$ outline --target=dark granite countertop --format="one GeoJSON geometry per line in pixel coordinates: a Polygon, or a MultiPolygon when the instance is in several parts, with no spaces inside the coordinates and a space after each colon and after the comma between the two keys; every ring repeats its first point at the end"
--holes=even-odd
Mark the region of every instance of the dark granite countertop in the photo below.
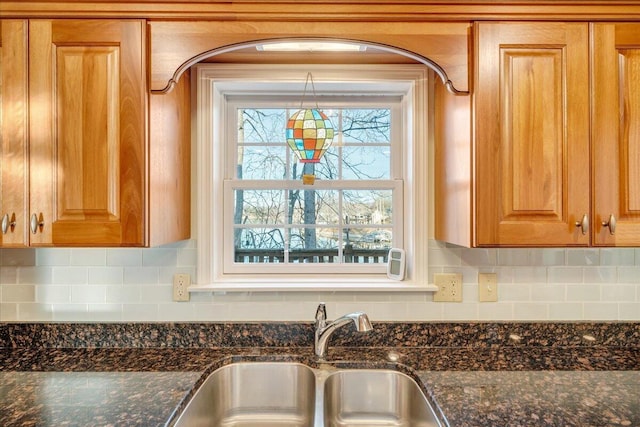
{"type": "MultiPolygon", "coordinates": [[[[564,326],[574,335],[561,339],[556,336],[551,342],[519,326],[464,324],[449,328],[442,326],[444,335],[463,334],[464,338],[425,334],[422,328],[437,329],[433,324],[377,325],[378,332],[397,335],[392,339],[369,338],[369,342],[345,332],[333,338],[329,350],[330,360],[358,362],[360,366],[390,367],[402,370],[417,378],[450,427],[492,426],[640,426],[640,347],[638,343],[639,324],[588,326],[564,326]],[[464,339],[464,346],[442,346],[443,340],[457,343],[464,339]],[[589,331],[587,344],[574,336],[585,337],[585,330],[589,331]],[[469,336],[473,330],[478,341],[473,341],[469,336]],[[345,345],[355,340],[357,346],[345,345]]],[[[111,340],[112,347],[97,347],[91,341],[96,335],[95,325],[60,326],[0,324],[0,426],[163,426],[171,421],[206,375],[221,365],[242,360],[293,360],[313,365],[315,360],[308,336],[310,325],[243,326],[216,342],[202,342],[202,325],[189,328],[199,344],[159,345],[148,340],[155,336],[166,342],[165,326],[148,335],[139,332],[145,325],[134,325],[137,347],[119,347],[111,340]],[[267,338],[273,330],[296,335],[285,340],[267,338]]],[[[104,326],[110,335],[119,326],[104,326]]],[[[214,329],[227,327],[214,324],[214,329]]],[[[130,331],[125,334],[130,344],[130,331]]]]}

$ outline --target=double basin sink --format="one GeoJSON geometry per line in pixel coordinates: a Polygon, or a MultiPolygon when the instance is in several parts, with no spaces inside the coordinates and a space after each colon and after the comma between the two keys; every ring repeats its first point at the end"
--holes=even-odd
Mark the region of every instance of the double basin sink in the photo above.
{"type": "Polygon", "coordinates": [[[295,362],[238,362],[221,367],[210,374],[192,397],[175,423],[175,427],[195,427],[206,426],[229,427],[290,427],[354,427],[358,426],[431,427],[441,427],[433,409],[415,380],[403,373],[388,369],[341,369],[328,364],[314,368],[295,362]]]}

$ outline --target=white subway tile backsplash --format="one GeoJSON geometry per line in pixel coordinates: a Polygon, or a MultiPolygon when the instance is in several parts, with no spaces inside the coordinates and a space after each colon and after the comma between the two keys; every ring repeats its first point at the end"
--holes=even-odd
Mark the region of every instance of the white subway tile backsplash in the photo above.
{"type": "Polygon", "coordinates": [[[501,303],[487,302],[479,304],[479,312],[478,319],[484,321],[488,321],[492,320],[497,321],[504,321],[513,320],[514,315],[513,313],[514,309],[512,304],[506,303],[501,303]]]}
{"type": "Polygon", "coordinates": [[[18,283],[23,284],[34,284],[38,285],[53,284],[53,267],[41,266],[36,267],[23,267],[19,269],[18,283]]]}
{"type": "Polygon", "coordinates": [[[618,267],[617,270],[618,275],[617,278],[617,283],[625,283],[640,284],[640,267],[618,267]]]}
{"type": "Polygon", "coordinates": [[[124,267],[96,267],[88,270],[88,284],[116,285],[122,285],[124,282],[124,267]]]}
{"type": "Polygon", "coordinates": [[[548,304],[540,303],[535,303],[521,302],[514,305],[514,315],[513,320],[522,321],[536,321],[542,319],[546,319],[549,317],[548,312],[549,308],[548,304]]]}
{"type": "Polygon", "coordinates": [[[142,303],[141,292],[141,286],[119,285],[113,286],[106,286],[106,303],[113,304],[131,304],[142,303]]]}
{"type": "Polygon", "coordinates": [[[82,285],[88,283],[88,267],[54,267],[52,272],[53,274],[53,279],[52,283],[58,285],[62,284],[73,285],[82,285]]]}
{"type": "Polygon", "coordinates": [[[432,303],[435,304],[439,304],[443,305],[443,310],[444,318],[448,320],[459,321],[467,321],[477,319],[479,318],[478,308],[479,304],[473,303],[466,303],[432,303]]]}
{"type": "Polygon", "coordinates": [[[549,283],[582,283],[584,279],[583,267],[549,267],[547,275],[549,283]]]}
{"type": "Polygon", "coordinates": [[[636,285],[632,285],[617,283],[609,283],[601,285],[601,300],[605,302],[627,302],[636,300],[636,285]]]}
{"type": "Polygon", "coordinates": [[[567,285],[563,284],[534,284],[531,288],[531,301],[536,302],[561,302],[566,300],[566,291],[567,285]]]}
{"type": "Polygon", "coordinates": [[[13,284],[11,285],[2,285],[2,298],[4,302],[12,302],[16,303],[25,302],[35,302],[35,285],[21,285],[13,284]]]}
{"type": "Polygon", "coordinates": [[[319,301],[327,302],[331,319],[354,309],[367,311],[373,321],[458,321],[473,320],[562,321],[585,320],[640,320],[640,249],[621,248],[591,249],[469,249],[434,241],[429,242],[429,277],[438,272],[458,272],[463,274],[463,303],[434,303],[430,293],[339,292],[193,293],[188,303],[172,302],[172,280],[175,273],[189,273],[196,280],[196,241],[188,240],[156,248],[0,249],[0,321],[311,321],[319,301]],[[478,299],[477,272],[494,272],[498,274],[499,298],[498,303],[480,303],[478,299]]]}
{"type": "Polygon", "coordinates": [[[567,264],[574,266],[590,266],[599,265],[600,259],[600,249],[567,249],[567,264]]]}
{"type": "Polygon", "coordinates": [[[171,265],[176,267],[177,263],[177,253],[176,249],[166,248],[150,248],[143,251],[142,256],[142,266],[154,266],[158,267],[171,265]]]}
{"type": "Polygon", "coordinates": [[[600,250],[600,265],[627,266],[633,266],[635,263],[635,250],[630,248],[604,248],[600,250]]]}
{"type": "Polygon", "coordinates": [[[0,250],[0,266],[32,266],[36,264],[36,253],[34,249],[10,249],[6,249],[0,250]]]}
{"type": "Polygon", "coordinates": [[[554,321],[562,321],[585,320],[583,308],[583,303],[573,302],[568,302],[564,303],[553,303],[549,304],[549,320],[554,321]]]}
{"type": "Polygon", "coordinates": [[[119,248],[117,249],[107,249],[107,265],[112,266],[142,266],[142,259],[143,249],[135,248],[119,248]]]}
{"type": "Polygon", "coordinates": [[[36,256],[36,261],[38,266],[66,266],[70,265],[70,249],[50,248],[40,248],[35,250],[36,256]]]}
{"type": "Polygon", "coordinates": [[[600,285],[584,284],[571,284],[567,286],[567,301],[599,301],[601,292],[600,291],[600,285]]]}
{"type": "Polygon", "coordinates": [[[640,303],[618,303],[619,311],[619,320],[626,321],[637,321],[640,317],[640,303]]]}
{"type": "Polygon", "coordinates": [[[527,284],[523,283],[518,283],[516,284],[499,284],[498,289],[498,300],[501,301],[515,302],[516,301],[526,302],[531,301],[531,296],[532,288],[535,288],[536,285],[527,284]]]}
{"type": "Polygon", "coordinates": [[[71,286],[71,303],[106,303],[106,286],[99,285],[93,286],[79,285],[71,286]]]}
{"type": "Polygon", "coordinates": [[[566,249],[530,249],[529,251],[530,261],[531,265],[542,266],[561,266],[566,264],[566,249]]]}
{"type": "Polygon", "coordinates": [[[124,270],[123,283],[127,285],[140,285],[157,284],[159,275],[158,274],[158,267],[145,267],[139,266],[133,267],[125,267],[124,270]]]}
{"type": "Polygon", "coordinates": [[[106,265],[106,253],[107,249],[97,248],[80,248],[76,249],[71,249],[70,254],[70,264],[76,266],[102,266],[106,265]]]}
{"type": "Polygon", "coordinates": [[[29,303],[18,303],[17,306],[17,314],[18,320],[23,321],[53,321],[53,304],[29,303]]]}
{"type": "Polygon", "coordinates": [[[617,267],[594,267],[592,268],[586,268],[584,271],[584,283],[615,283],[617,280],[617,267]]]}
{"type": "MultiPolygon", "coordinates": [[[[19,321],[17,310],[17,304],[13,303],[0,303],[0,321],[5,322],[19,321]]],[[[0,295],[1,297],[1,292],[0,295]]]]}
{"type": "MultiPolygon", "coordinates": [[[[513,272],[513,283],[547,283],[547,267],[521,267],[511,269],[513,272]]],[[[498,275],[498,280],[502,283],[502,275],[498,275]]]]}
{"type": "Polygon", "coordinates": [[[71,303],[71,286],[61,286],[46,284],[44,285],[36,285],[36,302],[40,303],[59,304],[71,303]]]}
{"type": "Polygon", "coordinates": [[[18,267],[12,267],[0,266],[0,285],[14,284],[18,283],[18,267]]]}
{"type": "Polygon", "coordinates": [[[584,303],[584,317],[587,319],[597,321],[602,321],[610,319],[618,319],[619,315],[618,310],[618,304],[612,303],[584,303]]]}

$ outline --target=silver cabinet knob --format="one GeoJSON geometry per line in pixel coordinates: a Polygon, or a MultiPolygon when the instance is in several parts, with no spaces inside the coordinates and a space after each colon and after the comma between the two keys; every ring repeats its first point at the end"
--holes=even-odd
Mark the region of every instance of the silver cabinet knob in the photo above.
{"type": "Polygon", "coordinates": [[[584,214],[581,221],[578,221],[575,223],[576,227],[581,228],[581,232],[584,236],[588,233],[589,229],[589,222],[588,215],[584,214]]]}
{"type": "Polygon", "coordinates": [[[6,234],[9,230],[13,232],[15,228],[16,224],[16,218],[15,213],[12,213],[11,218],[7,212],[2,218],[1,224],[1,228],[2,234],[6,234]]]}
{"type": "Polygon", "coordinates": [[[608,227],[609,229],[609,233],[614,236],[617,222],[615,216],[611,214],[608,219],[608,220],[601,223],[603,227],[608,227]]]}
{"type": "Polygon", "coordinates": [[[31,215],[30,222],[30,228],[33,234],[34,234],[38,233],[37,232],[39,228],[41,232],[44,225],[44,218],[42,213],[41,212],[39,216],[35,213],[31,215]]]}

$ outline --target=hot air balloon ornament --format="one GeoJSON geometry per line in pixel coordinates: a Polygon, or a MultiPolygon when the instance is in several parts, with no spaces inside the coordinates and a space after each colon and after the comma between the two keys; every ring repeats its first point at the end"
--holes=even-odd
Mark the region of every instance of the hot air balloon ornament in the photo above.
{"type": "MultiPolygon", "coordinates": [[[[286,131],[286,139],[289,146],[298,158],[301,163],[318,163],[327,150],[332,144],[334,136],[334,129],[332,124],[328,117],[319,109],[316,102],[316,108],[302,108],[306,91],[307,85],[310,79],[315,98],[315,90],[311,73],[308,73],[300,109],[291,115],[287,122],[286,131]]],[[[313,184],[315,180],[315,174],[305,174],[302,176],[303,184],[313,184]]]]}

